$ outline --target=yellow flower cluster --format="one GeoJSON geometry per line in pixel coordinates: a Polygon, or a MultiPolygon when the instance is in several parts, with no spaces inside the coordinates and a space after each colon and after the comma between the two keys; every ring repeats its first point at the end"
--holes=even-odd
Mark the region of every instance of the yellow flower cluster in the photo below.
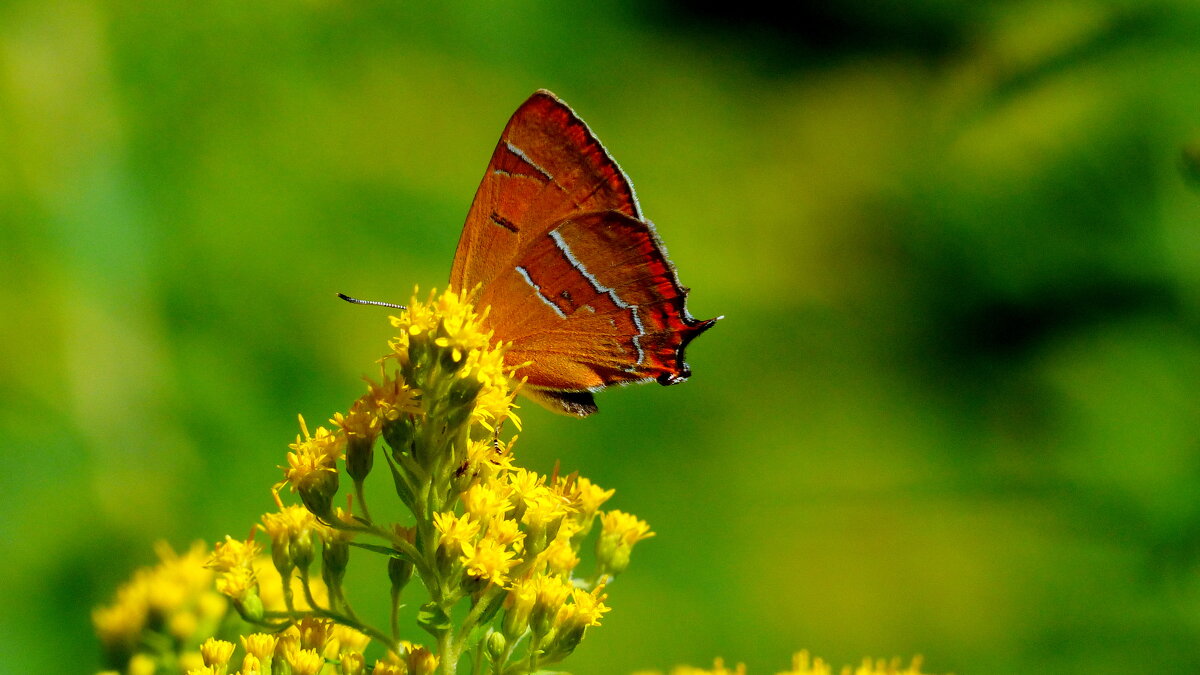
{"type": "MultiPolygon", "coordinates": [[[[367,673],[394,673],[398,675],[429,675],[435,671],[437,662],[424,647],[407,643],[401,644],[402,654],[390,653],[383,659],[378,659],[369,669],[364,652],[371,639],[354,629],[323,619],[305,617],[278,633],[252,633],[238,638],[241,649],[240,670],[232,671],[232,675],[260,675],[274,672],[289,673],[293,675],[316,675],[329,670],[330,664],[335,664],[339,675],[363,675],[367,673]]],[[[186,670],[187,675],[226,675],[234,664],[238,646],[229,641],[211,638],[199,647],[203,664],[186,670]]]]}
{"type": "Polygon", "coordinates": [[[434,514],[434,524],[439,536],[438,545],[445,556],[457,556],[467,575],[500,586],[507,586],[513,573],[527,576],[548,573],[568,577],[578,563],[579,534],[590,530],[599,505],[613,493],[600,490],[586,480],[556,480],[548,484],[545,477],[534,472],[500,463],[478,473],[488,478],[471,483],[459,496],[465,513],[458,515],[449,511],[434,514]]]}
{"type": "Polygon", "coordinates": [[[338,489],[338,478],[337,461],[343,457],[346,440],[344,433],[335,433],[323,427],[318,427],[315,435],[310,434],[304,419],[300,415],[299,420],[304,436],[297,436],[297,441],[289,446],[292,451],[287,454],[288,466],[285,470],[285,481],[295,491],[299,493],[306,507],[315,514],[323,517],[329,515],[332,500],[338,489]]]}
{"type": "Polygon", "coordinates": [[[213,588],[213,572],[203,566],[208,553],[203,544],[197,542],[184,554],[177,554],[164,542],[159,542],[155,547],[160,561],[156,566],[139,569],[131,580],[119,587],[113,603],[94,609],[92,616],[94,627],[114,663],[123,663],[134,658],[148,631],[162,631],[173,641],[194,648],[200,641],[192,639],[198,634],[210,634],[226,614],[226,602],[213,588]]]}
{"type": "MultiPolygon", "coordinates": [[[[474,672],[510,675],[528,674],[565,659],[607,612],[605,585],[627,567],[632,546],[653,534],[646,523],[625,512],[600,510],[614,494],[575,474],[546,476],[514,465],[514,438],[502,442],[500,432],[508,421],[520,428],[513,410],[514,369],[504,365],[504,344],[497,344],[469,300],[450,290],[391,318],[400,333],[389,345],[378,381],[367,380],[367,393],[312,432],[301,416],[300,433],[289,447],[283,479],[273,490],[278,511],[266,514],[245,541],[228,537],[214,547],[198,585],[227,597],[247,629],[220,641],[215,620],[204,633],[195,631],[187,659],[145,655],[152,671],[241,674],[276,672],[399,675],[456,672],[459,660],[468,655],[474,672]],[[342,586],[352,553],[385,556],[391,621],[386,630],[359,618],[342,586]],[[417,624],[437,640],[430,650],[407,643],[398,621],[404,590],[414,578],[424,586],[430,600],[419,608],[417,624]],[[405,513],[400,522],[377,522],[367,506],[367,486],[391,486],[405,513]],[[596,569],[578,576],[582,547],[598,520],[601,524],[595,544],[596,569]],[[343,468],[354,486],[346,510],[333,506],[341,491],[343,468]],[[362,651],[369,639],[387,654],[369,669],[362,651]],[[279,491],[284,485],[299,495],[300,504],[284,505],[279,491]],[[389,476],[368,483],[380,456],[389,476]],[[257,534],[269,539],[269,556],[263,555],[257,534]]],[[[123,610],[97,610],[97,628],[108,642],[135,645],[151,622],[123,610]]],[[[133,661],[119,661],[133,674],[133,661]]]]}
{"type": "MultiPolygon", "coordinates": [[[[837,672],[841,675],[924,675],[920,669],[922,659],[915,657],[907,667],[902,666],[899,659],[885,660],[881,659],[877,660],[865,659],[857,668],[845,666],[837,672]]],[[[791,669],[777,675],[833,675],[834,671],[830,665],[820,658],[812,658],[806,650],[794,654],[791,669]]],[[[745,664],[739,664],[731,669],[724,664],[723,660],[718,658],[711,669],[704,669],[685,666],[676,667],[670,671],[670,675],[746,675],[745,664]]],[[[661,675],[653,671],[634,675],[661,675]]]]}
{"type": "Polygon", "coordinates": [[[437,377],[421,378],[420,372],[435,351],[443,373],[461,381],[448,391],[474,390],[475,405],[470,420],[492,431],[506,420],[510,420],[519,430],[521,422],[512,410],[516,387],[512,386],[513,369],[505,366],[503,356],[507,345],[495,344],[493,333],[483,327],[490,306],[478,313],[470,301],[475,292],[460,294],[450,289],[439,295],[432,291],[427,302],[418,302],[416,290],[407,310],[391,319],[392,325],[399,329],[399,335],[389,343],[393,353],[389,355],[401,364],[401,370],[415,386],[427,391],[437,390],[451,383],[439,382],[437,377]]]}
{"type": "MultiPolygon", "coordinates": [[[[119,588],[114,602],[93,610],[93,624],[107,651],[106,658],[119,672],[135,675],[158,673],[183,673],[204,667],[211,659],[213,636],[236,620],[229,612],[229,604],[218,588],[243,597],[261,587],[261,601],[268,611],[284,609],[280,577],[266,557],[257,554],[257,544],[227,540],[217,545],[215,554],[198,541],[185,554],[177,554],[163,541],[155,545],[161,562],[156,565],[137,570],[132,579],[119,588]],[[237,581],[246,578],[256,579],[257,583],[246,585],[237,581]]],[[[312,590],[319,602],[324,602],[326,591],[322,583],[317,583],[312,590]]],[[[308,611],[308,604],[301,598],[296,605],[301,611],[308,611]]]]}

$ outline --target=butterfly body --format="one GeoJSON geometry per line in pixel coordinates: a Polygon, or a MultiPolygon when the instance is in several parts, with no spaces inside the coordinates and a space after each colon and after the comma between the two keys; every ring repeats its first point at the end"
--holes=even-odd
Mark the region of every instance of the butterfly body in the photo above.
{"type": "Polygon", "coordinates": [[[685,307],[687,289],[681,285],[652,224],[643,218],[632,184],[588,128],[565,103],[543,89],[529,98],[512,116],[497,145],[473,203],[456,252],[450,286],[463,292],[481,287],[476,303],[493,308],[487,320],[498,339],[512,344],[505,356],[511,365],[527,364],[517,373],[526,379],[525,393],[552,410],[583,417],[597,410],[592,394],[609,385],[655,380],[665,385],[681,382],[691,375],[683,356],[686,345],[718,320],[694,320],[685,307]]]}

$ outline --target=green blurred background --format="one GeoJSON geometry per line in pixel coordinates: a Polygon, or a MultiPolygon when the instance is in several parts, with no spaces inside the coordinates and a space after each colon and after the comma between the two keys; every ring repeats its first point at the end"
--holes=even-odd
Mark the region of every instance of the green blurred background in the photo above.
{"type": "Polygon", "coordinates": [[[546,86],[573,105],[627,170],[677,262],[697,317],[728,316],[689,350],[695,377],[682,387],[641,386],[602,394],[600,415],[584,421],[555,417],[527,403],[519,457],[543,472],[557,459],[618,492],[611,505],[646,517],[657,531],[610,593],[614,610],[567,664],[578,675],[618,674],[727,657],[762,675],[786,668],[790,652],[805,647],[838,663],[921,652],[934,673],[1200,673],[1200,195],[1189,148],[1200,148],[1200,6],[1189,2],[992,2],[823,0],[784,10],[771,3],[452,3],[16,0],[0,6],[0,302],[4,346],[0,369],[4,574],[0,576],[0,672],[88,671],[99,665],[88,612],[137,566],[152,561],[151,542],[242,535],[265,509],[299,412],[318,422],[356,397],[390,333],[382,312],[337,303],[334,291],[404,301],[414,285],[444,287],[463,218],[504,121],[531,91],[546,86]]]}

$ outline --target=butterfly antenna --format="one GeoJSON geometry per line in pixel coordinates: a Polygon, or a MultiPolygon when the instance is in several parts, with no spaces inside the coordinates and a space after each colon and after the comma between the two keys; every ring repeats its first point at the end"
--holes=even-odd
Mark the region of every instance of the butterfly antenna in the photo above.
{"type": "Polygon", "coordinates": [[[343,300],[352,304],[379,306],[403,310],[407,309],[407,307],[402,305],[385,302],[357,299],[340,292],[336,295],[343,300]]]}

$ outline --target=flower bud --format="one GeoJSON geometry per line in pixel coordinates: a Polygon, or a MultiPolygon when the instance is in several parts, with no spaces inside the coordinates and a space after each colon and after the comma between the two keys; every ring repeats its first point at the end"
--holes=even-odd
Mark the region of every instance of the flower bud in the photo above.
{"type": "Polygon", "coordinates": [[[502,658],[507,647],[507,641],[502,633],[493,631],[487,636],[486,645],[486,649],[489,656],[493,661],[497,661],[502,658]]]}
{"type": "Polygon", "coordinates": [[[262,623],[265,611],[262,601],[258,594],[256,589],[254,589],[234,601],[235,607],[243,618],[250,623],[262,623]]]}
{"type": "Polygon", "coordinates": [[[472,404],[482,388],[483,384],[479,379],[473,375],[467,375],[469,376],[457,378],[451,387],[448,396],[448,401],[451,406],[464,406],[472,404]]]}
{"type": "Polygon", "coordinates": [[[401,414],[394,420],[386,421],[383,425],[383,435],[384,439],[393,452],[393,457],[403,454],[413,454],[413,441],[417,437],[415,423],[411,415],[401,414]]]}
{"type": "Polygon", "coordinates": [[[392,588],[393,593],[397,593],[404,588],[411,579],[414,572],[414,567],[412,563],[405,558],[397,555],[389,558],[388,565],[388,573],[392,588]]]}
{"type": "MultiPolygon", "coordinates": [[[[316,527],[323,543],[322,553],[323,573],[331,588],[338,586],[348,564],[350,553],[349,543],[354,533],[346,530],[322,524],[316,527]]],[[[330,522],[339,523],[346,523],[352,521],[352,516],[339,508],[336,514],[338,519],[330,522]]]]}
{"type": "Polygon", "coordinates": [[[340,661],[338,671],[340,675],[362,675],[365,671],[365,664],[363,654],[356,652],[342,652],[340,656],[340,661]]]}
{"type": "MultiPolygon", "coordinates": [[[[309,472],[300,482],[297,488],[302,501],[307,509],[321,520],[329,520],[332,516],[332,501],[338,490],[339,484],[339,473],[333,469],[321,469],[309,472]]],[[[299,566],[302,552],[293,551],[293,556],[299,566]]],[[[308,556],[311,562],[311,549],[308,556]]]]}
{"type": "Polygon", "coordinates": [[[346,450],[346,469],[349,476],[356,482],[361,482],[368,476],[373,466],[374,452],[374,436],[348,435],[346,450]]]}
{"type": "Polygon", "coordinates": [[[552,649],[553,653],[562,657],[569,655],[573,652],[583,639],[586,630],[586,626],[572,625],[563,629],[556,635],[552,649]]]}
{"type": "Polygon", "coordinates": [[[306,528],[294,533],[290,547],[292,555],[292,559],[298,569],[306,572],[310,566],[315,556],[313,544],[313,535],[310,529],[306,528]]]}
{"type": "Polygon", "coordinates": [[[415,647],[408,652],[405,658],[410,675],[432,675],[437,668],[438,662],[438,657],[430,652],[426,647],[415,647]]]}
{"type": "Polygon", "coordinates": [[[263,671],[263,665],[261,660],[253,654],[245,654],[242,661],[241,670],[242,675],[262,675],[263,671]]]}
{"type": "Polygon", "coordinates": [[[531,582],[527,580],[516,583],[510,591],[505,603],[506,610],[501,625],[504,635],[510,640],[515,641],[525,634],[529,627],[530,614],[537,597],[536,590],[531,582]]]}

